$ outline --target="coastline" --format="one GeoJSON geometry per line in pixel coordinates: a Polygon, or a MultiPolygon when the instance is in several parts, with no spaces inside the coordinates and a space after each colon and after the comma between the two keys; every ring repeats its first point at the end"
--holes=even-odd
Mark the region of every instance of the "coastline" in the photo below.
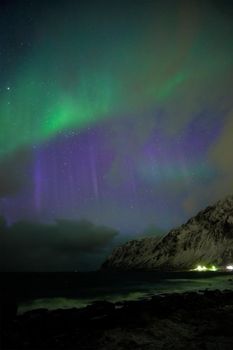
{"type": "Polygon", "coordinates": [[[197,292],[172,293],[152,296],[149,300],[129,301],[114,303],[103,301],[96,302],[91,305],[81,309],[59,309],[51,311],[40,309],[27,312],[22,315],[14,316],[2,323],[2,330],[1,349],[94,349],[98,350],[155,349],[200,349],[222,349],[227,350],[233,348],[233,290],[217,291],[201,290],[197,292]]]}

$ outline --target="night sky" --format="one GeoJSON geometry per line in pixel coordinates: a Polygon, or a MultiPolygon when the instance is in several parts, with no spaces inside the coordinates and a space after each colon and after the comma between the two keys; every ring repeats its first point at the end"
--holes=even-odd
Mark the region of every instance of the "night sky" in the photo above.
{"type": "Polygon", "coordinates": [[[28,1],[1,1],[0,14],[0,212],[10,224],[23,220],[50,224],[59,219],[75,220],[86,219],[96,225],[106,225],[119,231],[121,235],[139,235],[152,226],[161,230],[167,230],[182,223],[202,208],[227,195],[232,193],[233,172],[233,6],[230,1],[165,1],[28,1]]]}

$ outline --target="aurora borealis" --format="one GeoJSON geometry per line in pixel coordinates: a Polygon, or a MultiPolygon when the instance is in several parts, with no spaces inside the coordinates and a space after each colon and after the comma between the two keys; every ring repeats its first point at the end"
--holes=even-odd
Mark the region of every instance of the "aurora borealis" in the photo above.
{"type": "Polygon", "coordinates": [[[166,230],[181,223],[209,203],[232,193],[233,160],[232,156],[233,142],[233,27],[232,22],[233,8],[229,1],[120,1],[116,2],[92,1],[24,1],[2,2],[0,28],[0,211],[10,223],[23,219],[48,223],[60,218],[77,220],[85,218],[97,224],[104,224],[115,228],[123,234],[130,233],[138,234],[152,225],[166,230]]]}

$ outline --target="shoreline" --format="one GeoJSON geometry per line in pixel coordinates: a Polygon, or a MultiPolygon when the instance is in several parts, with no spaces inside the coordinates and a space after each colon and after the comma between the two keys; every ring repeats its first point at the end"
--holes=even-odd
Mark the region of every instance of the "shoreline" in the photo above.
{"type": "Polygon", "coordinates": [[[21,315],[15,316],[2,322],[2,349],[78,349],[114,350],[139,349],[188,349],[221,349],[227,350],[233,348],[233,291],[229,289],[224,291],[214,290],[200,290],[196,292],[170,293],[155,295],[148,299],[113,303],[105,301],[99,301],[80,309],[59,309],[51,311],[40,309],[29,311],[21,315]]]}

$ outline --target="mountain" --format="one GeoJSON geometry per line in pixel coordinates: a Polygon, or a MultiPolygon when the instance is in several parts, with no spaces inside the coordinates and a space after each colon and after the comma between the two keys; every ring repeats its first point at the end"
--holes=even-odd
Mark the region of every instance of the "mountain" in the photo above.
{"type": "Polygon", "coordinates": [[[227,264],[233,264],[233,196],[230,196],[225,199],[217,202],[215,205],[209,206],[204,210],[201,211],[195,216],[179,227],[170,231],[167,235],[159,239],[151,237],[130,241],[123,245],[115,249],[112,253],[102,265],[102,269],[118,269],[123,270],[138,269],[181,270],[194,268],[198,264],[224,266],[227,264]]]}

